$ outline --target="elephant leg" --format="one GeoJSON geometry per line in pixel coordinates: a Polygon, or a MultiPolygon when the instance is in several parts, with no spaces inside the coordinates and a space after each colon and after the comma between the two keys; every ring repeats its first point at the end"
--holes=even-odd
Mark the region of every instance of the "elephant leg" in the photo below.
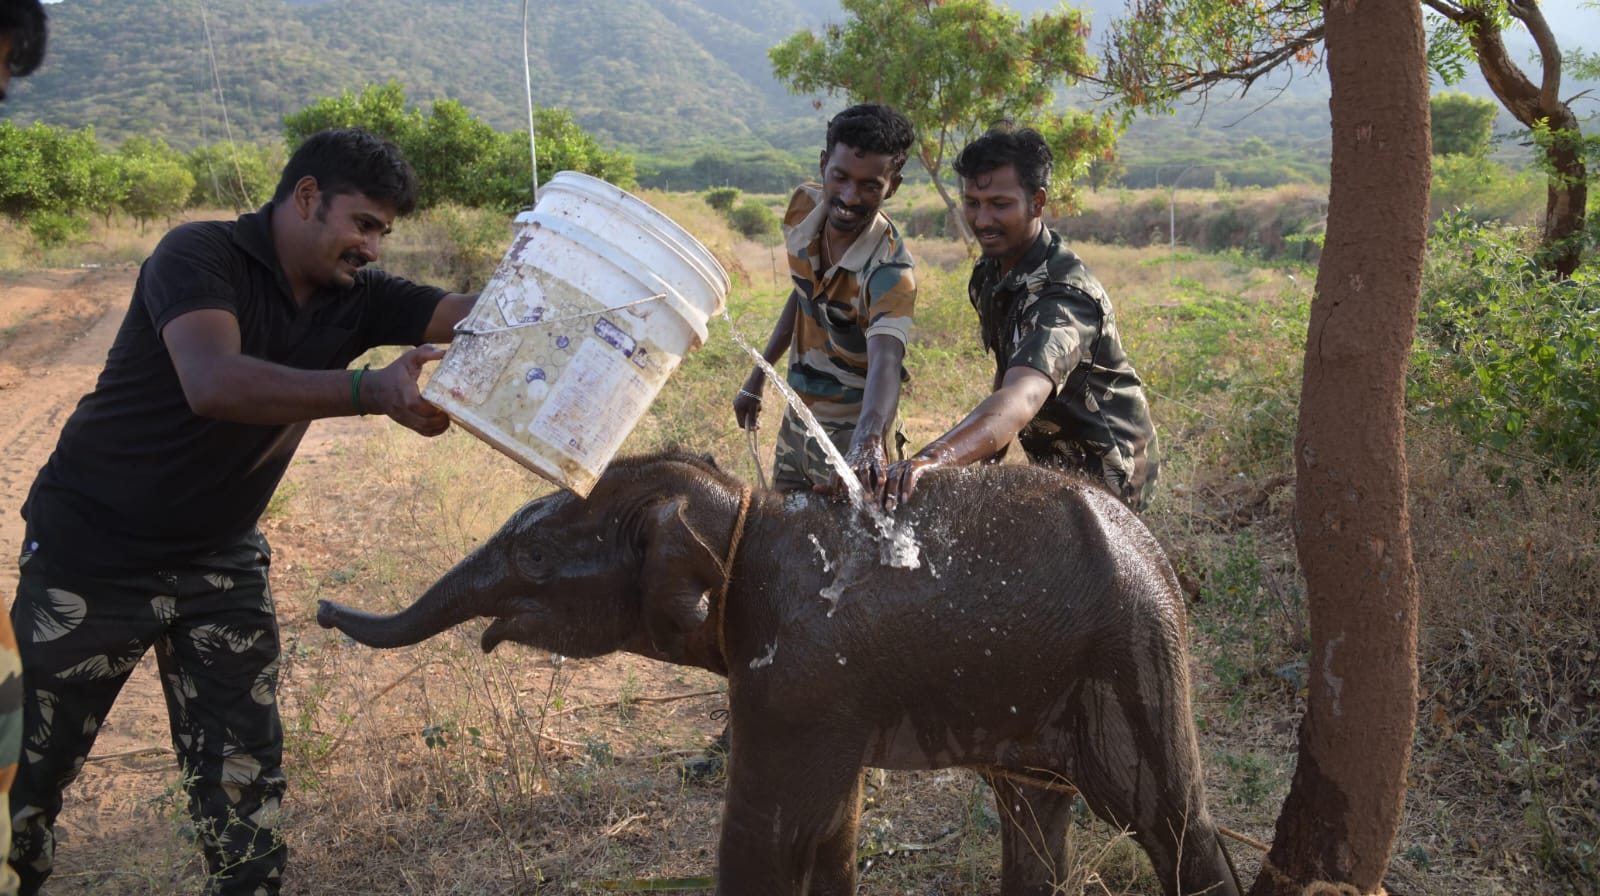
{"type": "Polygon", "coordinates": [[[863,778],[859,772],[852,776],[853,787],[845,802],[849,809],[844,815],[837,829],[823,839],[818,845],[813,863],[808,896],[853,896],[856,890],[857,846],[863,778]]]}
{"type": "Polygon", "coordinates": [[[1076,731],[1076,774],[1074,780],[1092,811],[1107,822],[1128,830],[1148,855],[1165,896],[1238,896],[1242,889],[1206,805],[1198,749],[1187,703],[1167,693],[1153,699],[1142,698],[1137,689],[1102,684],[1085,689],[1083,709],[1076,731]]]}
{"type": "Polygon", "coordinates": [[[723,896],[851,896],[855,887],[854,847],[859,805],[861,768],[857,765],[824,758],[851,755],[835,746],[792,740],[779,746],[770,742],[752,749],[743,745],[735,725],[719,854],[718,895],[723,896]]]}
{"type": "Polygon", "coordinates": [[[1021,783],[1010,777],[984,773],[983,777],[994,790],[997,812],[1001,822],[1002,869],[1001,896],[1050,896],[1063,891],[1069,870],[1066,842],[1074,793],[1021,783]]]}

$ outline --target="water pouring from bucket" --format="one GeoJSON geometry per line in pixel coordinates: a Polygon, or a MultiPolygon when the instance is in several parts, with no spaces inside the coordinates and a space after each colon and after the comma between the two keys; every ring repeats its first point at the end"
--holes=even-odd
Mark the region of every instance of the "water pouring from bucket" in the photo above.
{"type": "Polygon", "coordinates": [[[585,497],[685,355],[705,343],[709,317],[724,312],[730,279],[709,250],[672,220],[623,189],[579,172],[563,171],[542,186],[536,206],[516,216],[512,243],[422,394],[461,426],[538,474],[585,497]]]}
{"type": "MultiPolygon", "coordinates": [[[[880,561],[886,566],[916,570],[920,565],[920,549],[910,524],[896,525],[895,520],[866,495],[854,471],[807,406],[766,359],[734,332],[733,337],[767,375],[767,381],[776,387],[811,437],[819,443],[832,467],[844,484],[853,505],[873,523],[880,546],[880,561]]],[[[731,333],[731,320],[724,310],[723,317],[729,321],[731,333]]]]}

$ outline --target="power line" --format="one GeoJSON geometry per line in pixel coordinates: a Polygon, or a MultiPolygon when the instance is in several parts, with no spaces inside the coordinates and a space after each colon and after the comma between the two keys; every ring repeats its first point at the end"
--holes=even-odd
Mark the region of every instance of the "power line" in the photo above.
{"type": "Polygon", "coordinates": [[[205,35],[212,76],[223,121],[229,149],[229,158],[232,163],[241,199],[247,203],[249,198],[237,157],[237,148],[233,136],[230,122],[212,35],[209,27],[207,10],[205,0],[198,0],[203,30],[205,35]]]}

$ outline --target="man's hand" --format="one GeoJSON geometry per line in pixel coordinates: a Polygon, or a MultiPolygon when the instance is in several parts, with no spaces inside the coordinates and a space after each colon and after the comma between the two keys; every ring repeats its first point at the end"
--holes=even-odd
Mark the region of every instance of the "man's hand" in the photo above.
{"type": "MultiPolygon", "coordinates": [[[[883,437],[879,432],[859,435],[844,458],[870,500],[876,500],[879,492],[886,480],[887,460],[883,445],[883,437]]],[[[832,471],[828,485],[816,489],[829,495],[836,501],[843,501],[850,493],[837,471],[832,471]]]]}
{"type": "Polygon", "coordinates": [[[426,436],[436,436],[449,429],[449,416],[421,396],[418,383],[424,364],[444,358],[445,352],[431,345],[423,345],[409,351],[386,367],[368,372],[360,381],[362,407],[371,413],[383,413],[398,423],[426,436]]]}
{"type": "Polygon", "coordinates": [[[762,405],[762,393],[765,378],[757,372],[752,374],[741,387],[734,400],[733,407],[739,427],[745,430],[754,430],[758,428],[758,420],[762,405]]]}
{"type": "Polygon", "coordinates": [[[928,470],[945,464],[944,460],[938,456],[930,456],[925,450],[912,457],[894,464],[886,471],[883,487],[879,494],[880,503],[886,511],[892,512],[899,506],[909,501],[919,479],[928,470]]]}

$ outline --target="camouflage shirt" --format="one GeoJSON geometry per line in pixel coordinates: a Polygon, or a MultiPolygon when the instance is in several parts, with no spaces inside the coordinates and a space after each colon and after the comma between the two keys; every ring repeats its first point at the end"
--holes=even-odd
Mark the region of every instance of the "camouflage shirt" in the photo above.
{"type": "Polygon", "coordinates": [[[799,308],[792,339],[787,381],[821,422],[853,425],[861,412],[867,369],[867,341],[870,336],[889,335],[904,343],[908,340],[916,297],[913,260],[896,228],[881,211],[831,269],[820,271],[822,227],[827,219],[821,187],[807,183],[794,192],[783,221],[788,260],[799,308]]]}
{"type": "Polygon", "coordinates": [[[996,389],[1009,368],[1020,365],[1040,370],[1055,383],[1055,392],[1017,438],[1032,460],[1072,467],[1097,469],[1115,493],[1136,510],[1143,509],[1157,475],[1159,453],[1156,436],[1143,387],[1121,344],[1109,299],[1103,287],[1053,230],[1046,228],[1017,264],[1002,277],[995,259],[980,259],[969,281],[969,298],[978,313],[985,347],[996,356],[996,389]]]}

